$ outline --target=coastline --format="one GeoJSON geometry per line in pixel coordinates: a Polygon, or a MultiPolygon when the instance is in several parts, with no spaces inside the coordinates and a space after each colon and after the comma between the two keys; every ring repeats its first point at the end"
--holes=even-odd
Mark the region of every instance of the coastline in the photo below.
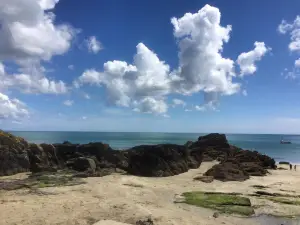
{"type": "Polygon", "coordinates": [[[151,145],[140,145],[124,151],[115,151],[106,143],[73,144],[69,142],[57,144],[37,144],[29,143],[22,138],[0,131],[1,174],[10,176],[0,176],[0,211],[5,217],[0,218],[3,225],[23,224],[44,225],[82,225],[111,224],[102,220],[112,220],[134,225],[154,225],[201,224],[264,225],[270,224],[269,220],[277,222],[281,221],[288,217],[297,217],[300,210],[299,194],[300,190],[300,171],[288,171],[289,165],[280,165],[280,169],[276,169],[275,160],[269,156],[230,145],[225,135],[216,133],[200,137],[195,141],[189,141],[184,145],[169,144],[151,145]],[[187,193],[193,197],[192,201],[188,200],[187,193]],[[274,215],[266,218],[259,215],[274,215]]]}

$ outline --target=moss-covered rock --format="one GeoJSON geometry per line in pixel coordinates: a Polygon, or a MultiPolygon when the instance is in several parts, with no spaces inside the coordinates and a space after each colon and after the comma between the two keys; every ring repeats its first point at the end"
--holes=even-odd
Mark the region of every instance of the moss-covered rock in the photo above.
{"type": "Polygon", "coordinates": [[[253,215],[255,213],[249,198],[239,196],[235,194],[221,193],[194,192],[185,192],[187,193],[183,193],[183,195],[185,199],[183,202],[189,204],[206,208],[217,210],[223,213],[236,214],[247,216],[253,215]]]}

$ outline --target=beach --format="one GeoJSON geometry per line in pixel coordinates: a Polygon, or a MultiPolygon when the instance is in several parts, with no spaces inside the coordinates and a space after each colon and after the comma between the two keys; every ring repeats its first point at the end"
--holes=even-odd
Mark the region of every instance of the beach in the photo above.
{"type": "MultiPolygon", "coordinates": [[[[255,215],[268,214],[279,216],[291,216],[300,214],[300,206],[272,202],[262,197],[248,196],[259,190],[254,185],[265,186],[265,191],[272,193],[279,193],[289,195],[295,195],[300,193],[300,171],[280,170],[271,170],[269,176],[259,177],[254,177],[242,182],[222,182],[215,179],[211,184],[193,180],[193,178],[202,174],[218,162],[203,162],[198,169],[192,169],[185,173],[169,177],[155,177],[149,178],[118,174],[113,174],[102,177],[91,177],[82,179],[87,183],[81,185],[41,188],[43,193],[31,193],[26,189],[7,191],[1,190],[0,195],[0,223],[4,225],[22,224],[27,225],[51,225],[55,224],[66,225],[90,225],[102,220],[111,220],[124,223],[133,224],[140,219],[151,218],[156,225],[215,225],[227,224],[237,225],[268,224],[267,221],[226,214],[220,214],[217,218],[213,217],[215,210],[193,206],[182,203],[175,203],[180,197],[183,192],[194,191],[225,192],[237,192],[250,198],[252,204],[255,208],[255,215]]],[[[1,178],[1,180],[24,179],[28,173],[23,173],[1,178]]],[[[294,222],[284,224],[299,224],[296,220],[294,222]]],[[[278,166],[288,168],[285,164],[278,166]]],[[[113,224],[111,221],[105,224],[113,224]]]]}

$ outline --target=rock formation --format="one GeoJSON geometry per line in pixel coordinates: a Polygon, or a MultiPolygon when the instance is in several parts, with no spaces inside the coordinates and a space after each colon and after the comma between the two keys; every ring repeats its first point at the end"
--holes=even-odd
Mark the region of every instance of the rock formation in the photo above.
{"type": "Polygon", "coordinates": [[[73,144],[69,142],[65,142],[61,144],[43,144],[39,145],[35,144],[30,144],[23,139],[2,131],[0,131],[0,175],[10,175],[21,172],[30,171],[34,173],[49,171],[53,172],[62,169],[69,169],[81,172],[80,176],[102,176],[118,170],[126,172],[133,175],[155,177],[171,176],[186,172],[190,169],[194,169],[199,167],[203,161],[219,160],[220,164],[216,165],[204,174],[218,180],[227,181],[236,180],[241,181],[249,178],[249,176],[263,176],[267,174],[267,169],[275,169],[276,167],[274,159],[254,151],[243,150],[234,146],[230,146],[224,134],[211,134],[199,137],[197,141],[193,142],[189,141],[184,145],[167,144],[155,145],[147,145],[137,146],[130,149],[121,151],[113,150],[109,145],[101,143],[77,144],[73,144]]]}

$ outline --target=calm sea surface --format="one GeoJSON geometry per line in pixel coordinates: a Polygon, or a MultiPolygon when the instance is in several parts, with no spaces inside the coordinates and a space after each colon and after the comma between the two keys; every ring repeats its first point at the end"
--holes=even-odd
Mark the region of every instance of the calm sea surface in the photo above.
{"type": "MultiPolygon", "coordinates": [[[[136,133],[114,132],[22,132],[16,132],[10,132],[24,138],[29,142],[42,143],[59,143],[67,140],[73,143],[104,142],[109,144],[113,149],[124,149],[132,147],[136,145],[149,144],[157,144],[166,143],[183,144],[189,140],[196,141],[198,137],[204,134],[186,133],[136,133]]],[[[274,157],[276,161],[286,160],[295,163],[300,163],[300,135],[283,135],[239,134],[227,134],[227,137],[230,143],[245,149],[254,149],[260,152],[274,157]],[[281,137],[292,142],[292,144],[285,145],[279,144],[281,137]]]]}

